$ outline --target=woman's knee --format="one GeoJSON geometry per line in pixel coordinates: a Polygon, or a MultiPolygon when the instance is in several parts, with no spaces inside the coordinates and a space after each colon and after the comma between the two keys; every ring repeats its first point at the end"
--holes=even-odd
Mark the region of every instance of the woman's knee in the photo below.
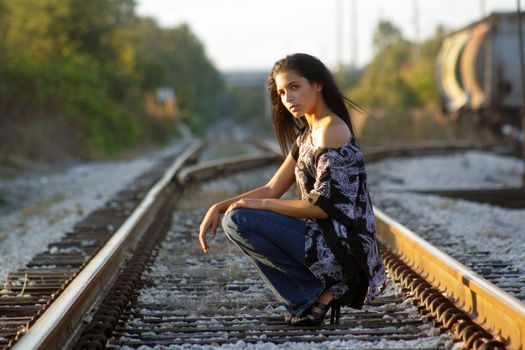
{"type": "Polygon", "coordinates": [[[246,222],[246,214],[244,208],[240,208],[234,210],[223,216],[222,221],[222,226],[224,231],[229,238],[233,240],[238,240],[242,238],[241,233],[243,224],[246,222]]]}

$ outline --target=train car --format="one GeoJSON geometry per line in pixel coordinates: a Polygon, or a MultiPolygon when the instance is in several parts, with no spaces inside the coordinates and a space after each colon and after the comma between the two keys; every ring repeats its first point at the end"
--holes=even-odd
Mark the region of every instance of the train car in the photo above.
{"type": "MultiPolygon", "coordinates": [[[[444,39],[436,61],[436,80],[441,95],[443,112],[451,118],[457,118],[458,122],[466,119],[489,128],[498,134],[509,133],[519,135],[519,129],[521,125],[522,90],[519,51],[518,18],[517,13],[493,13],[487,17],[452,33],[444,39]]],[[[525,16],[521,16],[521,20],[525,31],[525,16]]]]}

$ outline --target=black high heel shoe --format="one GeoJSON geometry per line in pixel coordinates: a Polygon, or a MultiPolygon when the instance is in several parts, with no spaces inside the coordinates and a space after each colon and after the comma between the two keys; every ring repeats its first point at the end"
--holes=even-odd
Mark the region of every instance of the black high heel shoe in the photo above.
{"type": "Polygon", "coordinates": [[[331,312],[330,325],[335,325],[333,324],[339,325],[340,323],[341,306],[338,302],[334,301],[331,304],[331,312]]]}
{"type": "Polygon", "coordinates": [[[294,326],[317,326],[323,323],[325,316],[329,309],[331,309],[330,325],[339,324],[340,320],[340,304],[335,301],[333,301],[327,304],[316,302],[308,309],[306,313],[299,317],[290,319],[290,324],[294,326]],[[321,312],[311,310],[313,306],[321,310],[321,312]]]}
{"type": "Polygon", "coordinates": [[[303,311],[302,312],[299,316],[286,315],[284,318],[285,323],[289,325],[290,325],[292,324],[292,320],[297,318],[304,317],[306,313],[307,314],[309,310],[308,309],[303,311]]]}

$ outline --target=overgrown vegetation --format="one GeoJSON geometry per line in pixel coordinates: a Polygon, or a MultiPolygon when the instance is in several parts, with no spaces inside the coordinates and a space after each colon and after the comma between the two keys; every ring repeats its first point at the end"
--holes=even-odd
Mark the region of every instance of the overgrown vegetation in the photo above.
{"type": "MultiPolygon", "coordinates": [[[[435,80],[435,63],[443,38],[447,34],[443,28],[438,28],[433,37],[420,43],[411,42],[404,38],[401,31],[393,24],[387,21],[379,22],[372,39],[375,55],[371,62],[363,70],[351,69],[341,69],[334,72],[336,79],[346,95],[363,107],[366,113],[354,113],[353,119],[359,134],[366,141],[396,141],[454,137],[454,127],[441,113],[439,93],[435,80]]],[[[264,121],[266,125],[270,124],[270,118],[256,118],[264,115],[264,103],[268,103],[261,92],[261,88],[242,87],[229,88],[227,97],[229,109],[225,115],[232,115],[236,122],[247,124],[256,120],[264,121]]]]}
{"type": "Polygon", "coordinates": [[[5,160],[17,156],[33,159],[54,159],[72,156],[85,157],[112,154],[152,142],[164,142],[173,137],[175,130],[173,121],[151,118],[145,109],[145,96],[159,87],[166,86],[174,88],[182,119],[197,132],[203,131],[205,125],[216,116],[216,101],[222,90],[222,82],[218,72],[205,55],[204,48],[188,27],[162,28],[152,19],[137,17],[134,0],[0,0],[0,158],[5,160]]]}
{"type": "Polygon", "coordinates": [[[413,43],[403,38],[401,31],[390,22],[380,22],[375,32],[373,40],[375,55],[372,61],[364,70],[358,78],[348,79],[344,83],[346,94],[365,108],[368,113],[360,133],[365,140],[395,140],[418,139],[447,137],[451,135],[451,128],[439,111],[439,93],[434,79],[435,75],[435,61],[445,32],[442,28],[438,29],[434,37],[420,43],[413,43]]]}

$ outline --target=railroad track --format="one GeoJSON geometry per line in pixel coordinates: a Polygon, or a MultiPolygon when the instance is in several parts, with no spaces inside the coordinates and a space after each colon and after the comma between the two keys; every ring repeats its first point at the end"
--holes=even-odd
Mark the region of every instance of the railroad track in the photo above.
{"type": "MultiPolygon", "coordinates": [[[[14,273],[6,279],[0,304],[1,346],[23,349],[36,348],[61,348],[65,345],[95,349],[106,344],[109,348],[138,347],[142,345],[235,344],[240,347],[248,343],[306,344],[338,340],[340,347],[386,342],[431,348],[446,348],[451,346],[452,338],[438,333],[431,323],[453,330],[466,344],[475,348],[501,348],[504,342],[510,349],[518,349],[523,346],[525,312],[522,304],[480,280],[471,272],[465,275],[428,272],[417,258],[430,253],[417,250],[406,230],[378,211],[378,234],[385,247],[401,255],[401,260],[384,250],[391,277],[399,280],[408,293],[390,282],[386,292],[369,307],[361,311],[344,310],[341,325],[312,330],[291,328],[284,325],[280,308],[272,302],[269,293],[256,277],[243,258],[219,237],[212,248],[218,255],[202,255],[195,239],[195,230],[214,193],[219,197],[225,196],[225,192],[242,190],[243,181],[248,181],[246,187],[254,187],[257,174],[244,174],[213,191],[207,190],[207,183],[195,184],[189,192],[187,185],[182,196],[172,180],[176,177],[179,183],[202,181],[216,175],[264,165],[279,159],[276,154],[270,154],[232,159],[228,162],[188,165],[196,154],[188,151],[173,163],[166,160],[148,180],[138,181],[139,186],[129,193],[121,194],[123,201],[110,201],[107,207],[95,212],[76,226],[75,231],[29,264],[27,270],[14,273]],[[432,283],[453,298],[457,306],[465,305],[467,314],[461,313],[432,287],[432,283]],[[494,321],[494,311],[507,313],[512,322],[494,321]],[[424,275],[431,276],[427,283],[410,272],[409,266],[424,275]],[[494,334],[488,333],[470,322],[469,317],[478,321],[494,334]],[[143,254],[129,259],[132,248],[138,246],[143,254]],[[425,304],[432,310],[421,315],[416,310],[425,304]],[[171,230],[169,220],[175,204],[177,209],[171,230]],[[408,301],[412,299],[419,300],[420,306],[415,307],[408,301]],[[448,289],[448,283],[461,286],[458,290],[448,289]],[[113,251],[117,258],[99,256],[113,251]],[[123,262],[127,260],[134,262],[124,269],[123,262]],[[110,282],[117,282],[108,294],[110,282]],[[145,266],[151,266],[145,274],[141,273],[145,266]],[[129,237],[125,247],[119,245],[129,237]],[[117,272],[122,269],[124,273],[119,277],[117,272]],[[163,174],[162,167],[170,169],[163,174]],[[98,250],[98,255],[88,260],[98,250]]],[[[259,184],[269,177],[264,173],[259,184]]],[[[201,147],[195,144],[194,151],[201,147]]]]}
{"type": "MultiPolygon", "coordinates": [[[[389,204],[388,213],[399,221],[421,228],[417,234],[441,250],[481,276],[521,301],[525,303],[525,272],[520,261],[516,261],[516,257],[503,255],[498,247],[493,247],[488,245],[480,246],[479,242],[474,242],[461,236],[460,232],[454,233],[447,229],[449,222],[444,222],[438,225],[426,223],[424,218],[417,217],[401,208],[389,204]]],[[[461,199],[468,198],[475,193],[476,197],[484,191],[448,191],[415,191],[413,193],[439,195],[453,198],[459,193],[461,199]]],[[[509,191],[511,200],[510,204],[518,204],[524,197],[516,197],[516,191],[509,191]]],[[[505,204],[509,203],[508,196],[500,200],[505,204]]],[[[487,196],[492,192],[488,191],[487,196]]],[[[500,192],[498,189],[498,197],[500,192]]]]}

